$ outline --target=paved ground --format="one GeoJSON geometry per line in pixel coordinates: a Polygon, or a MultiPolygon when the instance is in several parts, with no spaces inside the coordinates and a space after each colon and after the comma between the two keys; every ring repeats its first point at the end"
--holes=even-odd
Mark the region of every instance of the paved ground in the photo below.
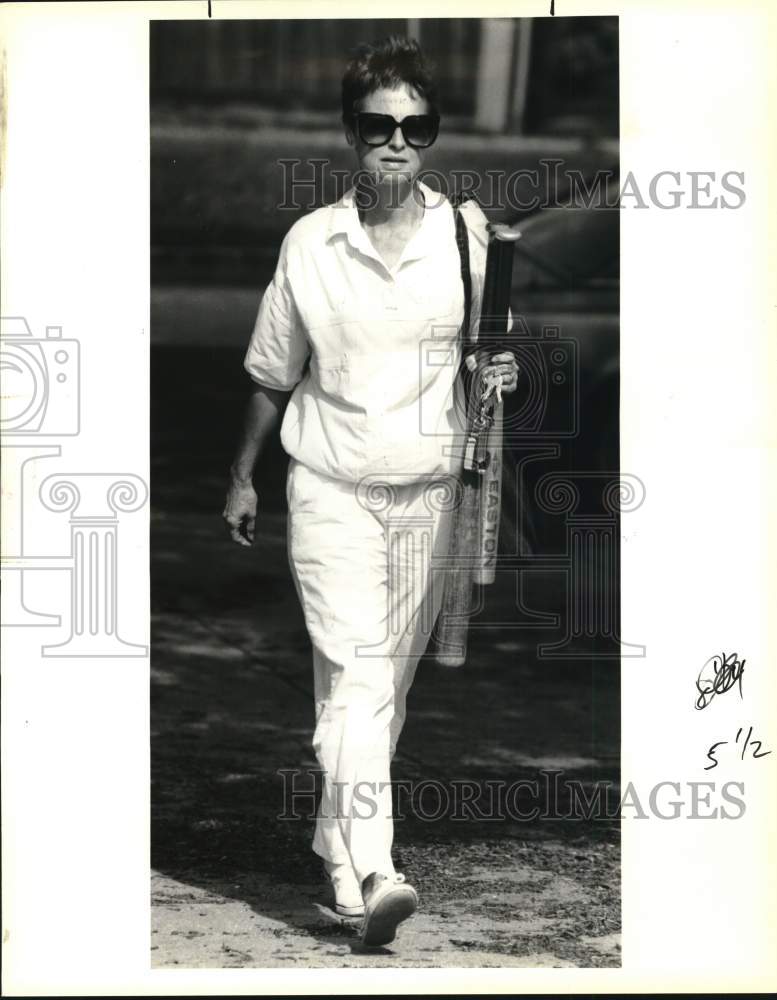
{"type": "MultiPolygon", "coordinates": [[[[156,967],[407,966],[619,966],[620,886],[619,835],[615,824],[600,821],[422,818],[405,805],[396,829],[395,863],[418,888],[422,906],[391,947],[369,954],[359,953],[355,924],[336,917],[316,858],[310,850],[313,818],[282,819],[284,786],[279,770],[314,767],[311,745],[313,710],[309,647],[287,567],[279,458],[267,479],[265,512],[254,549],[240,549],[225,538],[219,518],[239,396],[221,369],[238,370],[234,358],[201,350],[192,361],[181,352],[155,358],[151,371],[156,383],[152,480],[152,960],[156,967]]],[[[538,635],[496,630],[474,634],[467,667],[450,671],[422,661],[409,701],[409,715],[393,773],[397,781],[437,780],[450,790],[452,780],[476,782],[480,814],[488,809],[490,783],[537,779],[541,769],[558,768],[579,781],[619,780],[619,675],[615,665],[587,660],[538,663],[534,651],[538,635]]],[[[557,580],[537,579],[531,594],[539,606],[558,604],[557,580]]],[[[509,583],[489,589],[490,606],[507,618],[514,597],[509,583]]],[[[438,800],[424,796],[423,807],[432,816],[438,800]]]]}

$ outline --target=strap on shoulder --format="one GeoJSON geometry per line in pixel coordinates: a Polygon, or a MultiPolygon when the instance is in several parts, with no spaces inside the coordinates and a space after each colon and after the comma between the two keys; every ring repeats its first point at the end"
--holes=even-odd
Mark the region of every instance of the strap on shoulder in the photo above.
{"type": "Polygon", "coordinates": [[[454,213],[457,246],[459,250],[461,275],[464,292],[464,319],[461,330],[462,339],[466,340],[469,336],[472,295],[472,285],[470,268],[469,245],[469,238],[467,226],[459,210],[460,206],[467,196],[460,193],[455,193],[449,197],[454,213]]]}

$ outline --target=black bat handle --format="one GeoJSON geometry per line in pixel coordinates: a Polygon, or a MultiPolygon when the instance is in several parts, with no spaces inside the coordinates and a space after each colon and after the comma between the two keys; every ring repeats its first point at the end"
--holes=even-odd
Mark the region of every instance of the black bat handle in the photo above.
{"type": "Polygon", "coordinates": [[[506,332],[512,281],[513,260],[515,243],[520,237],[520,232],[514,227],[494,224],[490,226],[491,237],[488,245],[486,269],[479,332],[500,335],[506,332]]]}

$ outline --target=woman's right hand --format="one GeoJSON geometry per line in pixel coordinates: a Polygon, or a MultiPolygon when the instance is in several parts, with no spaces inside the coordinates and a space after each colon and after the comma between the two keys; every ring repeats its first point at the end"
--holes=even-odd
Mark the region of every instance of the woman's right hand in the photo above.
{"type": "Polygon", "coordinates": [[[240,481],[233,478],[230,482],[227,493],[225,506],[222,516],[226,524],[231,538],[240,545],[249,546],[253,544],[258,500],[257,494],[251,482],[240,481]]]}

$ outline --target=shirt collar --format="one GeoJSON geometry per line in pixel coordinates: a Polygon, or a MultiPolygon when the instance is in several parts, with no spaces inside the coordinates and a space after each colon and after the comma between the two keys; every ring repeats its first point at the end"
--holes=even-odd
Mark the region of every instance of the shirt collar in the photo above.
{"type": "MultiPolygon", "coordinates": [[[[451,207],[444,195],[419,182],[418,187],[424,198],[425,208],[420,227],[409,241],[394,271],[407,261],[418,259],[439,248],[439,242],[450,217],[451,207]]],[[[326,237],[327,241],[339,234],[345,234],[350,244],[364,254],[382,263],[360,222],[355,199],[355,188],[351,187],[339,200],[330,207],[330,216],[326,237]]]]}

